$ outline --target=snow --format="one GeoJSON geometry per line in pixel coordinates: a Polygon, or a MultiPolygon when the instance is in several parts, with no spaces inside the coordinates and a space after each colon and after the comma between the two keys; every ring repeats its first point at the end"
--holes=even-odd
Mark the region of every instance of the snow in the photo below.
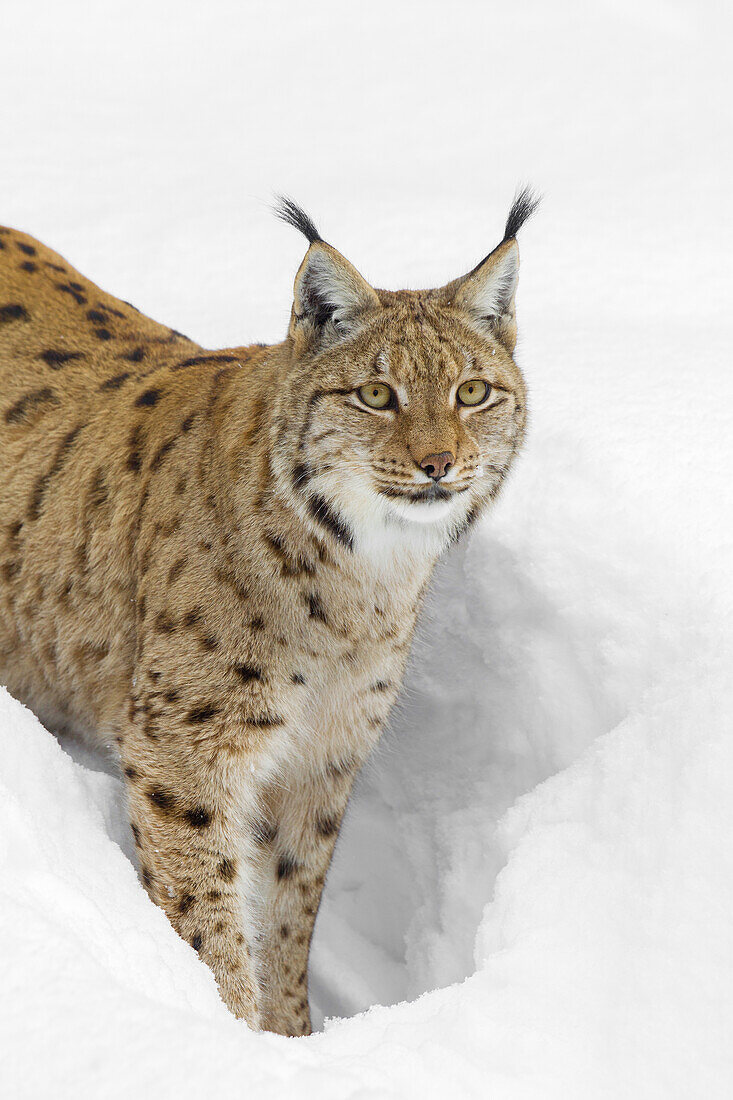
{"type": "Polygon", "coordinates": [[[488,1097],[494,1100],[729,1097],[733,1092],[732,1020],[733,776],[731,416],[731,101],[726,50],[733,18],[718,5],[655,1],[545,4],[330,3],[65,3],[3,11],[1,219],[43,239],[101,285],[208,346],[282,338],[303,243],[265,209],[274,190],[292,193],[364,274],[383,286],[440,284],[469,268],[495,244],[516,182],[531,178],[547,198],[521,236],[520,357],[530,382],[532,420],[527,449],[493,515],[439,568],[391,729],[358,783],[329,878],[311,960],[312,1001],[319,1032],[304,1041],[251,1033],[224,1010],[209,972],[148,900],[136,875],[119,780],[104,760],[52,737],[20,703],[0,693],[0,1090],[9,1097],[196,1097],[217,1093],[252,1098],[488,1097]]]}

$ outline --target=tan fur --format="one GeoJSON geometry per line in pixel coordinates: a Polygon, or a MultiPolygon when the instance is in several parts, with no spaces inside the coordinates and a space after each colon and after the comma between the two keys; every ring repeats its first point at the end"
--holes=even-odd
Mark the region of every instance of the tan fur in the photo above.
{"type": "Polygon", "coordinates": [[[400,684],[422,595],[437,557],[493,499],[522,440],[526,391],[512,356],[515,336],[513,304],[489,323],[480,319],[480,297],[498,258],[440,291],[376,292],[328,244],[314,242],[299,273],[289,335],[282,344],[208,352],[97,288],[54,253],[22,233],[3,229],[0,233],[0,679],[53,729],[83,732],[112,747],[126,778],[131,819],[146,890],[213,970],[226,1005],[253,1026],[296,1036],[310,1031],[307,988],[308,947],[329,861],[355,774],[376,742],[400,684]],[[405,496],[429,484],[418,462],[439,451],[455,455],[445,506],[414,503],[405,496]],[[458,382],[478,376],[497,386],[498,403],[477,411],[456,407],[458,382]],[[370,380],[390,383],[400,398],[400,410],[369,411],[354,392],[370,380]],[[340,311],[324,320],[308,312],[309,280],[315,273],[334,289],[340,311]]]}

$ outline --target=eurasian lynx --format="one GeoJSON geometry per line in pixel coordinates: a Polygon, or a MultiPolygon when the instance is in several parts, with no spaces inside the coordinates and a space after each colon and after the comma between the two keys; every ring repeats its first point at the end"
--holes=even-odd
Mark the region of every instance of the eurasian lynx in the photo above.
{"type": "Polygon", "coordinates": [[[326,873],[355,774],[379,736],[402,679],[418,607],[437,558],[495,498],[523,438],[526,388],[514,360],[517,231],[536,204],[526,190],[515,199],[502,241],[470,274],[434,291],[375,291],[292,203],[283,200],[279,212],[311,242],[297,275],[288,337],[281,344],[206,351],[100,290],[57,255],[22,233],[0,229],[0,678],[53,729],[84,732],[113,747],[125,777],[144,887],[213,971],[227,1006],[251,1025],[290,1035],[309,1033],[307,974],[309,945],[326,873]]]}

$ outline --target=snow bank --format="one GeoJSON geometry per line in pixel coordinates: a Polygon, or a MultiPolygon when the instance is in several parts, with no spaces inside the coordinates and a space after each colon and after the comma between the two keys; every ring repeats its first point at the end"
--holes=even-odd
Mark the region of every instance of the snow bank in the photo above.
{"type": "Polygon", "coordinates": [[[35,26],[19,5],[4,14],[3,96],[16,110],[7,126],[0,219],[36,233],[106,287],[210,346],[281,336],[301,247],[249,197],[288,189],[320,216],[325,233],[380,285],[436,283],[470,266],[492,245],[514,183],[529,174],[549,192],[544,209],[523,236],[519,319],[533,408],[528,448],[494,514],[438,570],[401,699],[381,748],[360,779],[339,843],[316,932],[311,969],[315,1021],[324,1029],[304,1041],[251,1033],[224,1010],[208,971],[147,898],[136,875],[118,779],[104,761],[54,739],[22,705],[0,691],[0,1091],[14,1098],[99,1096],[323,1098],[444,1097],[549,1100],[728,1098],[733,1091],[730,1047],[733,879],[730,715],[733,709],[731,430],[731,224],[710,217],[728,201],[731,163],[720,138],[730,132],[730,98],[722,49],[732,18],[683,4],[603,4],[592,18],[577,4],[532,5],[492,13],[484,4],[343,7],[321,0],[307,9],[212,2],[208,15],[160,1],[146,6],[37,5],[35,26]],[[320,29],[319,66],[311,64],[315,25],[320,29]]]}

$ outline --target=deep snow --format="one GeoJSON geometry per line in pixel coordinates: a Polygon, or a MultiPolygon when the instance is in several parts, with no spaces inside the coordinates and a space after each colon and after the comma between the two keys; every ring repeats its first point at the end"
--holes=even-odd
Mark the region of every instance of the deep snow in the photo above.
{"type": "Polygon", "coordinates": [[[0,1088],[6,1096],[334,1097],[713,1098],[733,1095],[732,792],[731,445],[731,93],[725,49],[733,21],[721,7],[667,2],[490,6],[482,3],[338,5],[44,3],[3,11],[1,222],[31,231],[108,289],[209,346],[281,338],[303,242],[270,217],[265,205],[274,189],[292,192],[314,214],[324,234],[380,286],[438,284],[467,269],[496,242],[515,183],[529,177],[546,192],[545,205],[521,235],[520,356],[531,386],[532,423],[527,449],[492,517],[439,568],[403,694],[381,748],[358,783],[329,877],[311,961],[312,1001],[325,1030],[304,1041],[252,1034],[224,1010],[209,972],[148,900],[136,876],[118,780],[100,758],[54,739],[23,706],[0,691],[0,1088]]]}

